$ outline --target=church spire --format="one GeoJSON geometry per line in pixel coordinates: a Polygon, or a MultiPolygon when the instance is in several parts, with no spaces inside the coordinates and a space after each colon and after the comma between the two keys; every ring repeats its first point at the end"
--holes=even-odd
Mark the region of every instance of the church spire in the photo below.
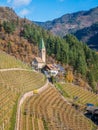
{"type": "Polygon", "coordinates": [[[39,45],[39,49],[42,50],[40,49],[45,49],[45,47],[44,43],[43,38],[42,38],[39,45]]]}
{"type": "Polygon", "coordinates": [[[46,63],[46,49],[44,43],[43,38],[42,38],[39,44],[39,57],[41,58],[44,63],[46,63]]]}

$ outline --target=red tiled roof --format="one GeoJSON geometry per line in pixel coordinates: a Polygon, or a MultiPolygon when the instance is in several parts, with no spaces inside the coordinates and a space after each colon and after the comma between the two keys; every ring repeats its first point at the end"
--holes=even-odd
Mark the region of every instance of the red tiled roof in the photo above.
{"type": "Polygon", "coordinates": [[[47,64],[47,66],[50,70],[54,69],[52,70],[59,70],[52,64],[47,64]]]}

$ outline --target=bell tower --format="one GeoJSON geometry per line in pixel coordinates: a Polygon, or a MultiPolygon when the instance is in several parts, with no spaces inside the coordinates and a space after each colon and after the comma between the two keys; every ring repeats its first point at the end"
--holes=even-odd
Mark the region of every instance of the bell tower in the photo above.
{"type": "Polygon", "coordinates": [[[46,62],[46,51],[43,39],[41,39],[39,46],[39,56],[42,60],[45,64],[46,62]]]}

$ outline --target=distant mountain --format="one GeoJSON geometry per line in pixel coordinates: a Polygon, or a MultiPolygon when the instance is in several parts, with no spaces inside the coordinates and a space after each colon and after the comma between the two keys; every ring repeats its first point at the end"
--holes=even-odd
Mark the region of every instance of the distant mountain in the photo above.
{"type": "Polygon", "coordinates": [[[89,27],[84,28],[75,32],[74,35],[80,40],[88,44],[89,47],[93,49],[98,50],[98,22],[94,24],[89,27]]]}
{"type": "Polygon", "coordinates": [[[97,22],[98,22],[98,7],[91,9],[88,11],[83,11],[70,14],[66,14],[59,18],[52,20],[54,21],[40,22],[34,22],[37,24],[41,26],[46,29],[50,30],[53,34],[58,35],[62,37],[69,33],[72,33],[80,29],[82,29],[86,27],[88,27],[97,22]]]}

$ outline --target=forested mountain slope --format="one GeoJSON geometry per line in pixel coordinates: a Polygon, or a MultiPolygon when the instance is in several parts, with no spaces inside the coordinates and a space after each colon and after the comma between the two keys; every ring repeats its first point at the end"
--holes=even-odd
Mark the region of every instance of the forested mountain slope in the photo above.
{"type": "Polygon", "coordinates": [[[88,44],[89,47],[93,49],[98,50],[98,22],[94,24],[89,27],[84,28],[75,32],[74,35],[80,40],[88,44]]]}

